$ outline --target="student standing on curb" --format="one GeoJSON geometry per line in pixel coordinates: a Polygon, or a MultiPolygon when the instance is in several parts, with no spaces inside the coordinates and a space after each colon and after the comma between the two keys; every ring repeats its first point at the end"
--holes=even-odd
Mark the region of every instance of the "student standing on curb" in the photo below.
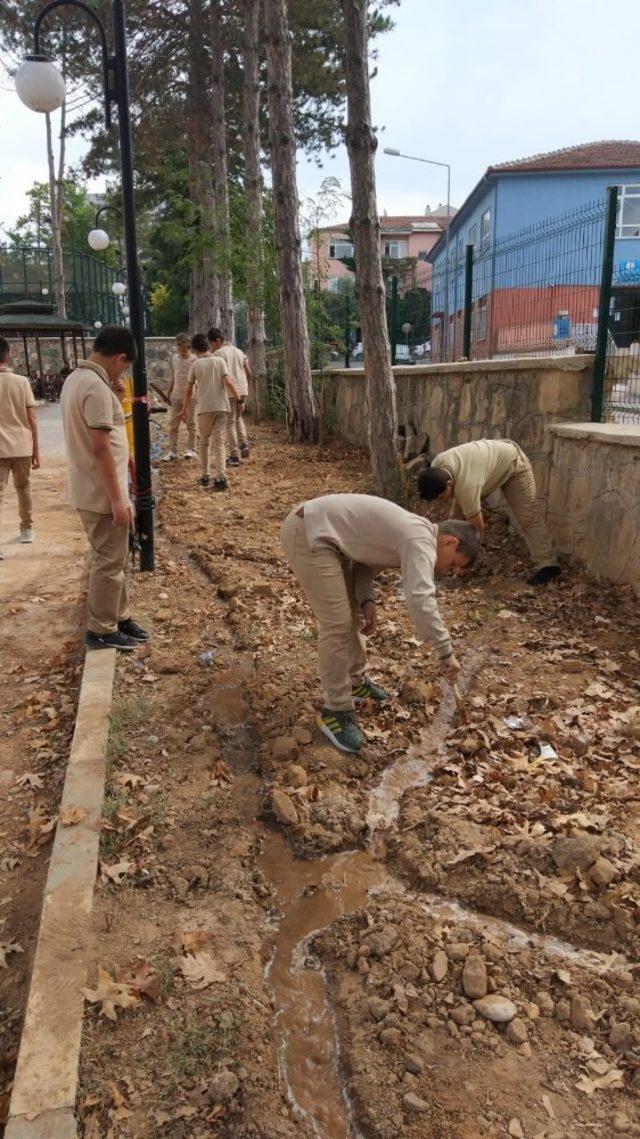
{"type": "Polygon", "coordinates": [[[436,604],[434,574],[473,566],[480,544],[473,526],[456,520],[437,526],[387,500],[368,495],[338,493],[315,498],[292,510],[282,525],[281,540],[285,556],[308,599],[318,625],[318,664],[325,702],[317,722],[321,730],[340,751],[358,752],[365,738],[353,718],[354,701],[369,698],[381,702],[388,699],[387,693],[366,675],[366,635],[374,633],[377,621],[373,584],[373,574],[384,568],[399,567],[407,606],[419,636],[436,647],[445,676],[453,683],[461,669],[436,604]]]}
{"type": "Polygon", "coordinates": [[[251,377],[251,369],[248,359],[244,353],[230,342],[224,340],[221,330],[217,328],[211,328],[207,335],[213,353],[224,358],[228,372],[239,394],[239,399],[230,398],[230,411],[228,423],[228,448],[229,452],[228,465],[239,466],[242,458],[248,458],[250,451],[244,419],[244,415],[251,377]]]}
{"type": "Polygon", "coordinates": [[[199,357],[193,365],[186,393],[183,411],[185,411],[195,386],[199,442],[199,456],[201,468],[200,486],[210,485],[210,444],[212,443],[215,473],[213,490],[222,491],[228,488],[226,473],[226,455],[228,422],[230,411],[230,398],[239,399],[239,393],[229,375],[225,360],[220,356],[205,354],[210,343],[204,335],[196,334],[192,339],[192,348],[199,357]]]}
{"type": "Polygon", "coordinates": [[[417,484],[420,497],[427,501],[445,501],[453,498],[452,517],[463,518],[470,522],[481,537],[485,529],[481,501],[499,488],[502,492],[521,530],[531,556],[535,571],[527,583],[534,586],[546,584],[561,573],[538,499],[531,463],[518,444],[510,440],[484,439],[456,446],[435,456],[430,465],[418,475],[417,484]]]}
{"type": "Polygon", "coordinates": [[[35,409],[36,403],[29,380],[25,377],[12,372],[9,367],[10,345],[4,337],[0,337],[0,512],[5,488],[11,471],[18,500],[20,527],[20,542],[24,544],[34,542],[30,480],[30,470],[40,468],[38,429],[35,409]]]}
{"type": "Polygon", "coordinates": [[[184,454],[185,459],[196,459],[196,420],[195,399],[190,399],[183,417],[184,397],[188,384],[191,367],[196,358],[190,349],[189,335],[181,333],[175,337],[176,350],[171,357],[171,377],[167,391],[167,398],[170,402],[169,425],[169,452],[162,457],[164,461],[179,459],[178,442],[180,425],[184,417],[188,433],[187,448],[184,454]]]}
{"type": "Polygon", "coordinates": [[[105,326],[94,341],[92,353],[66,378],[61,395],[62,416],[69,465],[68,474],[69,501],[78,511],[91,547],[88,590],[88,629],[85,642],[89,649],[115,648],[122,651],[131,651],[150,637],[130,616],[125,573],[130,528],[134,522],[128,491],[128,464],[129,456],[124,413],[116,392],[123,391],[122,376],[138,354],[131,331],[121,326],[105,326]]]}

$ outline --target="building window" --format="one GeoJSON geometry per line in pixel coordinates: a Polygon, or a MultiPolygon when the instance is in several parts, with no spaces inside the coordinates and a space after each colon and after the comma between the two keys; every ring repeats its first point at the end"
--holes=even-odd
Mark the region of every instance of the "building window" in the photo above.
{"type": "Polygon", "coordinates": [[[487,296],[479,298],[476,305],[475,322],[475,340],[480,341],[485,340],[486,336],[487,296]]]}
{"type": "Polygon", "coordinates": [[[393,239],[384,241],[384,255],[390,258],[396,259],[400,259],[407,256],[407,241],[393,239]]]}
{"type": "Polygon", "coordinates": [[[618,201],[618,215],[616,235],[619,238],[640,238],[640,184],[620,186],[618,201]]]}
{"type": "Polygon", "coordinates": [[[481,251],[485,251],[490,247],[491,241],[491,212],[489,208],[482,214],[481,221],[481,236],[480,245],[481,251]]]}
{"type": "Polygon", "coordinates": [[[468,243],[474,247],[476,246],[477,242],[477,223],[476,223],[470,227],[468,234],[468,243]]]}
{"type": "Polygon", "coordinates": [[[349,258],[353,257],[353,245],[349,242],[345,240],[338,240],[329,244],[329,258],[334,259],[349,258]]]}
{"type": "Polygon", "coordinates": [[[326,286],[328,292],[333,293],[338,293],[339,289],[339,278],[334,276],[327,279],[326,286]]]}
{"type": "Polygon", "coordinates": [[[458,264],[459,266],[463,264],[465,260],[465,250],[464,239],[461,235],[458,242],[458,264]]]}

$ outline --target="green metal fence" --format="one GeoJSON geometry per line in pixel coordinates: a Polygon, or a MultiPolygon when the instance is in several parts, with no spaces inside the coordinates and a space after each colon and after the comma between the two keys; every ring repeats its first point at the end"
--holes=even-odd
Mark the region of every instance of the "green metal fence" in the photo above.
{"type": "MultiPolygon", "coordinates": [[[[98,258],[79,250],[71,249],[63,253],[67,316],[93,326],[97,320],[104,324],[121,322],[119,303],[110,289],[119,276],[115,269],[98,258]]],[[[27,300],[54,303],[54,276],[52,251],[46,246],[24,246],[0,245],[0,305],[27,300]]]]}

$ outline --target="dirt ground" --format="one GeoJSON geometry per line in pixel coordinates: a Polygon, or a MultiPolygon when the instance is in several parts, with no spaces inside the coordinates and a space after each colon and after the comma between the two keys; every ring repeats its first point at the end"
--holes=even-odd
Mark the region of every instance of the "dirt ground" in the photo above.
{"type": "Polygon", "coordinates": [[[64,466],[59,456],[55,409],[42,409],[43,468],[32,476],[36,542],[23,547],[17,542],[18,526],[16,500],[11,483],[5,497],[0,525],[4,558],[0,563],[0,798],[0,1128],[5,1119],[39,921],[42,893],[74,722],[82,659],[78,637],[82,616],[85,543],[75,516],[63,502],[64,466]]]}
{"type": "Polygon", "coordinates": [[[542,593],[526,589],[523,551],[501,517],[492,516],[483,564],[471,579],[441,583],[440,604],[462,660],[467,722],[460,723],[449,689],[439,681],[432,653],[413,635],[393,573],[380,583],[380,630],[371,644],[371,671],[391,692],[389,704],[359,712],[368,743],[357,759],[333,751],[314,727],[318,701],[312,617],[279,552],[278,527],[292,505],[318,493],[369,487],[365,458],[333,445],[322,451],[289,447],[276,429],[254,431],[256,447],[224,496],[197,487],[194,467],[183,463],[164,467],[157,575],[134,580],[135,614],[154,634],[150,647],[119,664],[96,915],[103,972],[87,1004],[78,1110],[87,1136],[199,1136],[320,1139],[506,1136],[545,1139],[639,1134],[640,1002],[637,998],[640,675],[635,598],[571,570],[542,593]]]}
{"type": "MultiPolygon", "coordinates": [[[[526,588],[523,550],[500,516],[492,515],[483,563],[468,581],[443,580],[438,600],[463,664],[466,722],[461,724],[449,687],[439,681],[432,652],[415,638],[393,573],[381,575],[379,632],[371,642],[371,672],[391,693],[390,703],[358,712],[368,743],[357,758],[335,752],[314,727],[319,701],[312,617],[279,552],[278,532],[284,515],[299,500],[330,491],[369,489],[366,457],[333,445],[323,449],[289,447],[277,429],[256,429],[254,450],[223,496],[198,487],[193,464],[163,464],[157,574],[133,577],[134,615],[153,632],[151,646],[119,662],[94,918],[100,947],[87,994],[78,1113],[85,1139],[130,1137],[246,1139],[481,1139],[578,1139],[640,1133],[640,1001],[637,996],[640,679],[636,599],[572,571],[540,594],[526,588]]],[[[9,954],[3,997],[27,975],[33,935],[21,870],[44,872],[46,845],[27,858],[28,812],[41,797],[45,819],[52,817],[63,770],[44,757],[35,769],[26,750],[24,770],[38,772],[46,787],[19,785],[3,822],[24,828],[14,841],[21,865],[3,872],[16,891],[3,932],[28,952],[9,954]]],[[[54,715],[72,713],[74,684],[50,698],[54,715]]],[[[26,728],[16,706],[10,726],[23,733],[45,725],[46,711],[26,728]]],[[[21,1001],[13,998],[12,1040],[16,1041],[21,1001]]],[[[32,823],[36,844],[49,839],[32,823]]]]}

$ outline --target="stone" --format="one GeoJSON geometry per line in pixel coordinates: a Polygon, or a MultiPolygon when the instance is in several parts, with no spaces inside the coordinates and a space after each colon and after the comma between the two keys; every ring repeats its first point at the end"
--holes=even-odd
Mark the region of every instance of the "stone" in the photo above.
{"type": "Polygon", "coordinates": [[[193,865],[183,870],[183,875],[189,882],[191,886],[199,884],[206,885],[209,878],[209,871],[204,867],[200,865],[193,865]]]}
{"type": "Polygon", "coordinates": [[[390,1012],[391,1006],[390,1002],[374,996],[368,999],[368,1008],[370,1013],[374,1020],[379,1021],[383,1020],[386,1015],[390,1012]]]}
{"type": "Polygon", "coordinates": [[[609,1044],[615,1050],[620,1052],[634,1048],[635,1042],[634,1035],[628,1022],[621,1022],[613,1025],[609,1035],[609,1044]]]}
{"type": "Polygon", "coordinates": [[[617,871],[615,866],[606,858],[600,857],[596,861],[590,868],[588,872],[589,878],[598,889],[603,889],[610,885],[617,877],[617,871]]]}
{"type": "Polygon", "coordinates": [[[575,995],[572,1000],[570,1010],[569,1019],[572,1026],[577,1032],[588,1032],[592,1029],[595,1018],[588,1001],[583,997],[579,995],[575,995]]]}
{"type": "Polygon", "coordinates": [[[622,1113],[617,1113],[614,1117],[613,1122],[613,1126],[615,1134],[628,1134],[631,1130],[631,1122],[628,1116],[622,1113]]]}
{"type": "Polygon", "coordinates": [[[621,940],[627,940],[632,934],[634,930],[634,919],[631,911],[623,907],[613,904],[611,908],[614,928],[621,940]]]}
{"type": "Polygon", "coordinates": [[[562,1024],[570,1020],[571,1006],[567,1000],[559,1000],[555,1007],[555,1016],[562,1024]]]}
{"type": "Polygon", "coordinates": [[[161,622],[167,621],[171,619],[173,615],[173,611],[170,608],[162,607],[155,611],[155,619],[161,622]]]}
{"type": "Polygon", "coordinates": [[[158,653],[154,653],[147,659],[147,664],[150,671],[159,675],[169,675],[178,673],[182,671],[181,667],[171,656],[158,653]]]}
{"type": "Polygon", "coordinates": [[[509,1121],[508,1134],[513,1139],[525,1139],[525,1134],[519,1119],[514,1117],[509,1121]]]}
{"type": "Polygon", "coordinates": [[[298,814],[294,804],[290,797],[283,791],[276,788],[271,792],[271,808],[277,820],[284,825],[296,825],[298,822],[298,814]]]}
{"type": "Polygon", "coordinates": [[[306,746],[312,742],[312,733],[305,727],[301,725],[296,725],[291,730],[291,736],[301,745],[306,746]]]}
{"type": "Polygon", "coordinates": [[[262,583],[254,583],[250,591],[256,596],[271,598],[277,597],[276,596],[273,585],[269,583],[266,582],[262,583]]]}
{"type": "Polygon", "coordinates": [[[403,1060],[406,1070],[414,1075],[422,1075],[425,1069],[425,1063],[419,1056],[414,1053],[408,1053],[404,1055],[403,1060]]]}
{"type": "Polygon", "coordinates": [[[576,867],[585,871],[594,864],[600,855],[603,839],[596,835],[585,835],[575,837],[565,837],[559,836],[554,839],[551,850],[552,859],[559,870],[570,872],[575,871],[576,867]]]}
{"type": "Polygon", "coordinates": [[[383,1029],[380,1033],[380,1041],[385,1045],[389,1047],[400,1047],[402,1043],[402,1036],[400,1030],[395,1027],[389,1027],[383,1029]]]}
{"type": "Polygon", "coordinates": [[[300,788],[307,785],[308,781],[308,775],[305,769],[298,765],[292,765],[288,771],[288,781],[291,786],[295,788],[300,788]]]}
{"type": "Polygon", "coordinates": [[[507,1026],[505,1034],[508,1040],[515,1045],[520,1045],[526,1043],[528,1039],[528,1032],[526,1024],[521,1018],[515,1017],[507,1026]]]}
{"type": "Polygon", "coordinates": [[[454,1023],[460,1026],[467,1026],[472,1024],[476,1017],[476,1015],[473,1007],[469,1005],[461,1005],[453,1008],[450,1015],[454,1023]]]}
{"type": "Polygon", "coordinates": [[[392,951],[398,940],[398,932],[396,928],[392,926],[387,926],[382,930],[368,935],[364,943],[369,945],[372,955],[377,958],[381,958],[392,951]]]}
{"type": "Polygon", "coordinates": [[[484,959],[478,954],[470,954],[465,961],[462,973],[462,986],[466,996],[472,999],[480,998],[486,996],[488,982],[487,971],[484,959]]]}
{"type": "Polygon", "coordinates": [[[532,1058],[533,1054],[532,1048],[528,1042],[525,1042],[516,1047],[518,1054],[528,1059],[532,1058]]]}
{"type": "Polygon", "coordinates": [[[169,880],[178,898],[183,900],[186,896],[189,888],[189,883],[187,879],[178,875],[170,875],[169,880]]]}
{"type": "Polygon", "coordinates": [[[403,1105],[407,1111],[415,1113],[426,1113],[428,1109],[428,1104],[420,1097],[412,1092],[403,1095],[403,1105]]]}
{"type": "Polygon", "coordinates": [[[271,746],[271,754],[274,759],[280,761],[294,761],[298,758],[299,752],[299,748],[298,741],[292,736],[283,736],[275,739],[271,746]]]}
{"type": "Polygon", "coordinates": [[[474,1001],[474,1007],[480,1015],[494,1023],[508,1023],[513,1020],[517,1013],[516,1005],[510,999],[496,995],[486,996],[478,1000],[474,1001]]]}
{"type": "Polygon", "coordinates": [[[435,981],[439,983],[446,977],[448,970],[448,959],[446,954],[441,950],[437,950],[430,965],[431,973],[435,981]]]}
{"type": "Polygon", "coordinates": [[[541,1014],[541,1010],[537,1004],[533,1002],[528,1002],[523,1005],[523,1010],[529,1020],[534,1020],[539,1018],[541,1014]]]}
{"type": "Polygon", "coordinates": [[[544,1017],[553,1017],[555,1010],[555,1004],[550,994],[544,991],[540,991],[535,994],[535,1001],[539,1009],[540,1015],[544,1017]]]}
{"type": "Polygon", "coordinates": [[[432,699],[432,690],[430,684],[424,681],[413,679],[405,682],[400,693],[400,698],[403,703],[417,704],[424,705],[432,699]]]}
{"type": "Polygon", "coordinates": [[[448,958],[455,962],[465,961],[470,951],[470,946],[463,942],[456,942],[445,945],[445,951],[448,958]]]}
{"type": "Polygon", "coordinates": [[[211,1102],[216,1103],[222,1103],[232,1098],[237,1091],[240,1085],[237,1075],[228,1069],[224,1069],[208,1080],[207,1091],[211,1102]]]}

